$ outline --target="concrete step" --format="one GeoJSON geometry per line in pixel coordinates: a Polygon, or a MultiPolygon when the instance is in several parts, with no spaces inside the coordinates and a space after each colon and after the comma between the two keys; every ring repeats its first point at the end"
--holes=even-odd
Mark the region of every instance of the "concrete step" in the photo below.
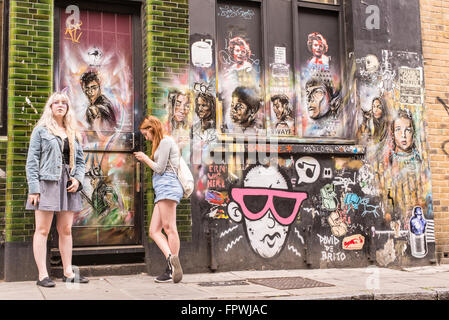
{"type": "MultiPolygon", "coordinates": [[[[75,266],[75,268],[79,268],[79,272],[84,276],[89,277],[101,277],[105,276],[126,275],[135,275],[147,272],[147,268],[145,263],[129,263],[125,264],[113,264],[97,265],[75,266]]],[[[50,276],[56,278],[62,278],[63,274],[62,266],[52,266],[50,272],[50,276]]]]}

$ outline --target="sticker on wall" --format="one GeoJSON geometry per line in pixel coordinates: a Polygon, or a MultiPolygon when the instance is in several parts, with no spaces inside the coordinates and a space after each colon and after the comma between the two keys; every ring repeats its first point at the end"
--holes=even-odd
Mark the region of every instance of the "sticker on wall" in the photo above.
{"type": "Polygon", "coordinates": [[[298,159],[295,164],[296,171],[298,175],[297,184],[298,185],[302,183],[307,183],[309,184],[315,182],[319,178],[320,174],[320,165],[318,161],[314,158],[309,156],[305,156],[298,159]]]}
{"type": "Polygon", "coordinates": [[[191,50],[192,58],[192,64],[196,67],[198,67],[207,68],[211,66],[213,61],[212,56],[212,43],[213,45],[212,39],[203,39],[200,41],[198,41],[192,44],[191,50]]]}
{"type": "Polygon", "coordinates": [[[345,250],[361,250],[363,247],[365,243],[365,237],[359,234],[357,234],[355,235],[349,236],[344,238],[342,242],[342,248],[345,250]]]}
{"type": "Polygon", "coordinates": [[[410,221],[410,243],[411,253],[413,257],[418,258],[424,258],[427,254],[427,250],[426,229],[427,221],[423,216],[423,212],[421,207],[417,206],[413,208],[413,215],[410,221]]]}

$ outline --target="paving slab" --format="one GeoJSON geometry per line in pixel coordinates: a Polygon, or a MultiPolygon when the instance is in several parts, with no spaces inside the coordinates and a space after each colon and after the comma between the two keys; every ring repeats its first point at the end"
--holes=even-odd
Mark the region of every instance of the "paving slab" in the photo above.
{"type": "Polygon", "coordinates": [[[45,300],[84,300],[88,299],[101,300],[123,300],[128,298],[120,289],[114,288],[111,284],[104,280],[98,279],[90,279],[89,284],[67,283],[56,280],[56,287],[50,288],[38,287],[44,297],[45,300]]]}
{"type": "Polygon", "coordinates": [[[5,282],[1,281],[0,284],[0,300],[44,300],[44,297],[42,293],[36,285],[35,282],[30,283],[30,281],[24,282],[5,282]]]}
{"type": "Polygon", "coordinates": [[[321,269],[278,270],[253,271],[255,270],[192,274],[185,274],[181,283],[176,284],[170,283],[154,283],[155,277],[144,274],[124,276],[91,277],[89,284],[67,284],[56,278],[56,288],[44,288],[36,286],[35,281],[19,282],[8,282],[0,281],[0,299],[5,300],[148,300],[220,300],[224,299],[237,300],[267,299],[304,300],[449,300],[449,265],[397,269],[375,267],[361,268],[321,269]],[[332,285],[327,287],[313,287],[293,289],[274,288],[267,285],[257,284],[247,279],[273,278],[289,278],[300,277],[314,280],[332,285]],[[212,282],[212,286],[203,286],[204,282],[212,282]]]}

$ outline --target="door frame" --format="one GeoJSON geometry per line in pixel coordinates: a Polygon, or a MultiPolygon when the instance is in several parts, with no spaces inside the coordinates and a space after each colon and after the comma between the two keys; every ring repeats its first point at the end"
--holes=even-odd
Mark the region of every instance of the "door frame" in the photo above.
{"type": "MultiPolygon", "coordinates": [[[[54,0],[54,26],[53,75],[55,76],[52,84],[54,92],[56,83],[55,79],[59,72],[60,27],[61,19],[59,9],[72,5],[78,6],[80,10],[85,10],[121,14],[128,14],[132,16],[132,26],[133,30],[132,39],[132,49],[133,51],[132,66],[134,85],[134,107],[138,109],[137,112],[134,108],[134,127],[133,129],[134,135],[134,148],[132,151],[139,151],[137,147],[142,145],[142,136],[140,135],[138,127],[144,116],[144,90],[143,81],[144,71],[141,66],[143,65],[142,26],[142,19],[145,15],[143,8],[143,4],[144,0],[97,0],[93,1],[79,0],[75,2],[72,0],[54,0]]],[[[147,246],[147,238],[145,234],[144,203],[144,191],[141,185],[144,177],[142,168],[138,173],[135,167],[135,184],[140,180],[139,192],[134,188],[135,219],[134,223],[137,234],[136,240],[139,245],[147,246]]]]}

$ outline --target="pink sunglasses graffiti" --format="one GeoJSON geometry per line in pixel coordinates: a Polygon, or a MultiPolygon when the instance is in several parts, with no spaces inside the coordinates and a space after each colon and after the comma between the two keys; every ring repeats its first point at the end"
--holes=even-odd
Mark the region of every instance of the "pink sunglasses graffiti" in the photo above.
{"type": "Polygon", "coordinates": [[[292,192],[283,190],[262,188],[233,188],[231,192],[231,196],[240,206],[246,218],[250,220],[257,220],[262,218],[268,211],[269,208],[277,221],[283,225],[289,225],[294,221],[303,200],[307,199],[308,195],[304,192],[292,192]]]}

